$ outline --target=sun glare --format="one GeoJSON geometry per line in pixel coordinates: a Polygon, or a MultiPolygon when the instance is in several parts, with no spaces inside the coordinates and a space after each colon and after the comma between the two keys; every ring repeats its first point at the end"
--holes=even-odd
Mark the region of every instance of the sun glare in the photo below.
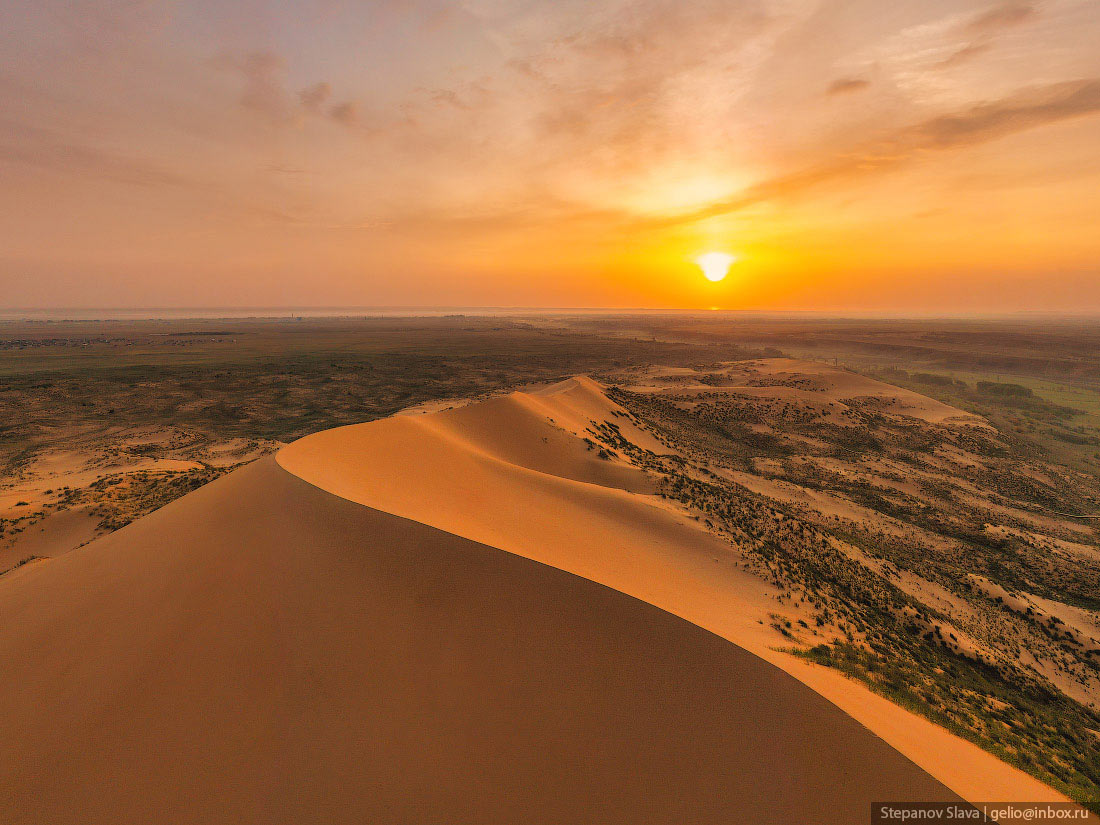
{"type": "Polygon", "coordinates": [[[710,252],[699,256],[695,261],[707,279],[712,282],[719,282],[726,277],[730,266],[735,260],[735,256],[722,252],[710,252]]]}

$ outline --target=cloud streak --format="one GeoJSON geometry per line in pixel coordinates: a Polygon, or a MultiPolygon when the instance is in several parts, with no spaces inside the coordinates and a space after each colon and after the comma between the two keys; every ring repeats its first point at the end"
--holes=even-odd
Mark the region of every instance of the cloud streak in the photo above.
{"type": "Polygon", "coordinates": [[[72,142],[48,130],[9,120],[0,120],[0,162],[15,164],[47,170],[56,174],[88,177],[143,187],[177,187],[198,188],[203,185],[193,178],[145,159],[115,153],[88,145],[72,142]]]}
{"type": "Polygon", "coordinates": [[[657,221],[671,225],[690,223],[711,217],[733,213],[767,201],[800,195],[819,185],[892,169],[909,162],[929,151],[944,151],[982,144],[1008,135],[1074,118],[1100,114],[1100,79],[1090,79],[1059,83],[1027,90],[997,101],[976,104],[956,112],[934,117],[900,129],[871,144],[861,147],[839,160],[767,180],[732,198],[714,203],[688,214],[657,221]]]}
{"type": "Polygon", "coordinates": [[[863,90],[871,86],[870,81],[860,78],[841,78],[832,82],[826,90],[826,94],[832,96],[843,95],[863,90]]]}
{"type": "Polygon", "coordinates": [[[965,30],[972,34],[986,34],[1015,26],[1030,20],[1035,16],[1037,11],[1035,4],[1028,2],[1007,2],[991,8],[979,14],[968,22],[965,26],[965,30]]]}
{"type": "Polygon", "coordinates": [[[996,40],[1004,31],[1031,21],[1037,14],[1035,4],[1027,2],[1007,2],[989,9],[977,15],[962,26],[961,35],[971,39],[935,65],[939,69],[953,69],[991,51],[996,40]]]}
{"type": "Polygon", "coordinates": [[[308,116],[321,118],[348,128],[353,128],[363,125],[362,104],[354,98],[335,102],[333,86],[327,81],[316,82],[293,94],[286,88],[287,60],[274,52],[262,51],[236,55],[231,54],[219,56],[214,63],[217,68],[239,74],[243,80],[243,87],[239,100],[240,106],[278,124],[293,124],[308,116]]]}

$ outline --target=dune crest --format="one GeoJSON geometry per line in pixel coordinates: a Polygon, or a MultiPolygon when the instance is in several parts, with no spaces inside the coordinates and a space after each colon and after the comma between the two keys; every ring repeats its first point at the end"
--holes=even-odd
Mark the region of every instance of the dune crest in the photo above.
{"type": "MultiPolygon", "coordinates": [[[[338,496],[572,572],[663,607],[678,594],[693,594],[694,608],[688,618],[705,627],[730,623],[729,596],[762,610],[769,602],[770,588],[738,566],[739,554],[725,541],[700,529],[690,519],[653,494],[654,481],[627,463],[598,457],[600,452],[582,439],[591,423],[611,419],[630,429],[630,436],[660,449],[661,444],[615,415],[619,409],[592,380],[581,376],[534,393],[520,392],[444,412],[393,418],[326,431],[299,440],[277,453],[277,463],[296,476],[338,496]]],[[[740,634],[759,635],[755,611],[740,614],[740,634]]]]}
{"type": "MultiPolygon", "coordinates": [[[[650,433],[638,428],[595,380],[580,376],[537,391],[518,392],[450,410],[393,418],[316,433],[283,448],[275,458],[284,469],[321,489],[351,501],[550,565],[624,592],[714,632],[783,669],[846,711],[962,796],[971,800],[1064,801],[1065,797],[1030,776],[838,674],[776,650],[785,640],[762,620],[774,604],[774,590],[742,567],[740,551],[652,493],[655,485],[646,473],[612,456],[602,456],[584,436],[590,427],[611,421],[636,445],[657,452],[666,450],[650,433]]],[[[941,421],[966,415],[952,408],[905,397],[904,414],[920,413],[941,421]]],[[[859,384],[842,391],[863,394],[868,388],[859,384]]],[[[798,362],[782,362],[775,367],[782,373],[798,362]]]]}

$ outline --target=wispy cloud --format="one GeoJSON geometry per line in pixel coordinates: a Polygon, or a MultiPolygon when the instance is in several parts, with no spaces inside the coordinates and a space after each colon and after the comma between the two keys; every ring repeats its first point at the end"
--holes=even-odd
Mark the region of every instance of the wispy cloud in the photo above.
{"type": "Polygon", "coordinates": [[[276,123],[293,123],[307,116],[321,117],[350,129],[363,124],[360,101],[353,100],[334,101],[334,88],[328,81],[318,81],[292,95],[286,87],[287,61],[280,55],[267,51],[242,54],[222,54],[213,63],[218,68],[239,74],[245,82],[238,102],[243,108],[255,112],[276,123]]]}
{"type": "Polygon", "coordinates": [[[968,62],[974,58],[979,56],[987,52],[992,48],[992,44],[987,40],[968,43],[954,51],[949,55],[935,64],[938,69],[950,69],[968,62]]]}
{"type": "Polygon", "coordinates": [[[929,151],[943,151],[977,145],[1012,134],[1073,118],[1100,114],[1100,79],[1094,78],[1053,84],[1026,90],[1001,100],[979,103],[955,112],[934,117],[899,129],[870,144],[859,147],[837,160],[800,171],[766,180],[731,198],[692,212],[659,221],[668,224],[681,224],[739,211],[766,201],[800,195],[816,186],[888,170],[911,161],[929,151]]]}
{"type": "Polygon", "coordinates": [[[355,101],[346,101],[332,107],[329,111],[328,114],[331,119],[347,127],[353,127],[361,124],[361,118],[360,105],[355,101]]]}
{"type": "Polygon", "coordinates": [[[285,61],[281,56],[269,51],[258,51],[241,55],[225,54],[215,59],[214,65],[218,68],[239,74],[243,80],[243,87],[239,100],[241,106],[275,120],[285,119],[290,102],[282,83],[286,68],[285,61]]]}
{"type": "Polygon", "coordinates": [[[312,85],[302,90],[298,94],[298,98],[303,109],[312,113],[320,113],[325,105],[332,98],[332,88],[330,84],[322,81],[312,85]]]}
{"type": "Polygon", "coordinates": [[[0,120],[0,162],[34,167],[60,174],[95,178],[144,187],[184,187],[197,188],[203,185],[194,178],[152,161],[136,156],[131,156],[76,142],[49,130],[10,120],[0,120]]]}
{"type": "Polygon", "coordinates": [[[943,149],[984,142],[1010,134],[1071,118],[1100,113],[1100,79],[1093,78],[1076,81],[1063,82],[1026,90],[1001,100],[976,104],[964,110],[930,119],[898,134],[893,141],[910,151],[923,148],[943,149]]]}
{"type": "Polygon", "coordinates": [[[945,69],[954,68],[990,51],[996,39],[1002,32],[1030,21],[1037,15],[1037,9],[1034,3],[1012,1],[992,7],[970,19],[960,27],[960,35],[969,39],[947,56],[936,64],[936,68],[945,69]]]}
{"type": "Polygon", "coordinates": [[[826,94],[831,95],[840,95],[858,91],[868,88],[871,84],[870,81],[862,78],[839,78],[831,83],[826,90],[826,94]]]}
{"type": "Polygon", "coordinates": [[[974,17],[965,26],[965,30],[973,34],[986,34],[1014,26],[1029,20],[1036,15],[1037,9],[1035,3],[1025,2],[1007,2],[990,8],[974,17]]]}

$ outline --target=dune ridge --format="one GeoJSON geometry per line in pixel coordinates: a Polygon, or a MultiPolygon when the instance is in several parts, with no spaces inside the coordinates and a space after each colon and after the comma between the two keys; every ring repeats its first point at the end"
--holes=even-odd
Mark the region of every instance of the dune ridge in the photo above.
{"type": "MultiPolygon", "coordinates": [[[[738,551],[651,493],[654,485],[644,472],[623,463],[601,459],[583,439],[591,423],[613,420],[634,444],[659,452],[664,449],[650,434],[634,426],[595,380],[580,376],[546,388],[504,396],[450,410],[394,418],[321,432],[284,447],[275,458],[287,471],[337,496],[574,573],[648,602],[723,637],[789,673],[824,696],[963,797],[973,801],[1067,801],[1063,795],[975,746],[836,673],[776,650],[784,641],[758,620],[771,606],[772,589],[741,567],[738,551]]],[[[941,420],[967,415],[941,404],[926,410],[907,397],[906,409],[941,420]]],[[[866,392],[862,385],[846,391],[866,392]]],[[[778,365],[789,370],[794,361],[778,365]]]]}
{"type": "Polygon", "coordinates": [[[611,416],[634,442],[661,451],[660,443],[628,422],[595,381],[581,379],[431,414],[408,415],[317,434],[246,466],[83,548],[0,576],[0,742],[0,794],[4,822],[20,823],[255,822],[502,823],[865,822],[873,801],[1060,800],[1041,784],[837,675],[773,650],[771,632],[754,618],[771,603],[770,589],[740,567],[737,550],[655,495],[654,478],[585,442],[588,427],[611,416]]]}

